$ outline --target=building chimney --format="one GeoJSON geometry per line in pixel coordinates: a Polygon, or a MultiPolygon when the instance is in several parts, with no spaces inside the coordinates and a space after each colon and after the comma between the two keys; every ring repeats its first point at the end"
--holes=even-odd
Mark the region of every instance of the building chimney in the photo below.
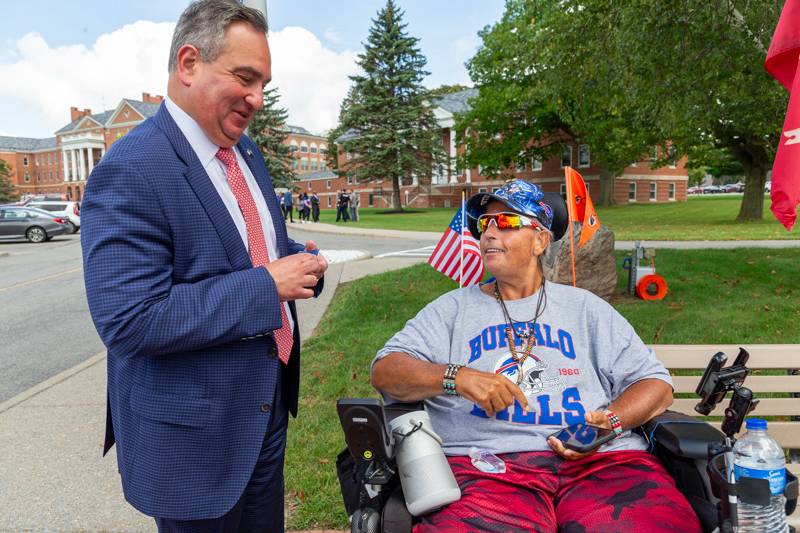
{"type": "Polygon", "coordinates": [[[86,107],[83,111],[82,115],[85,116],[89,116],[93,113],[91,113],[91,109],[87,108],[86,107]]]}
{"type": "Polygon", "coordinates": [[[84,116],[82,114],[77,107],[71,107],[70,110],[71,122],[73,122],[82,116],[84,116]]]}
{"type": "Polygon", "coordinates": [[[142,94],[142,101],[146,103],[156,104],[160,104],[163,100],[163,96],[159,95],[150,95],[150,93],[144,92],[142,94]]]}

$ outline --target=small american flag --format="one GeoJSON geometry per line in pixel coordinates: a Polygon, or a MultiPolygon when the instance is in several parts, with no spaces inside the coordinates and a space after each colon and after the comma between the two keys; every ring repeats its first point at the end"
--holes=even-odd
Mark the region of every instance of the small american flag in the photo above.
{"type": "Polygon", "coordinates": [[[462,207],[455,215],[428,260],[429,264],[438,271],[458,282],[460,286],[467,286],[477,283],[482,279],[484,270],[478,242],[474,239],[465,226],[463,218],[464,208],[462,207]]]}

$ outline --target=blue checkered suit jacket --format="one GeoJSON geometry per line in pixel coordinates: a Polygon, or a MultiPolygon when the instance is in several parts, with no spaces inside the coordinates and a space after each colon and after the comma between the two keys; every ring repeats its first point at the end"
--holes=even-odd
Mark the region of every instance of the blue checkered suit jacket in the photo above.
{"type": "MultiPolygon", "coordinates": [[[[254,268],[235,224],[187,140],[162,104],[157,114],[116,142],[93,172],[87,185],[82,207],[82,241],[86,291],[92,318],[108,352],[108,415],[106,452],[116,438],[119,469],[127,501],[148,515],[185,520],[218,517],[230,510],[242,493],[251,474],[270,419],[276,381],[281,378],[284,397],[291,413],[296,416],[299,379],[299,332],[295,327],[293,352],[288,367],[280,364],[271,331],[281,326],[279,302],[274,281],[264,268],[254,268]]],[[[280,256],[296,253],[304,248],[289,238],[261,153],[250,139],[243,137],[238,145],[263,194],[273,219],[280,256]]],[[[290,302],[291,313],[297,325],[295,305],[290,302]]]]}

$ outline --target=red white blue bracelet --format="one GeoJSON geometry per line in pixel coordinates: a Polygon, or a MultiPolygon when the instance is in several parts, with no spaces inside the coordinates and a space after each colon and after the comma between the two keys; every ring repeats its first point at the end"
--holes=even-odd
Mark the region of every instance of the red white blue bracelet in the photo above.
{"type": "Polygon", "coordinates": [[[611,428],[615,435],[615,438],[619,438],[623,431],[621,422],[618,416],[610,409],[603,410],[603,412],[608,419],[611,426],[611,428]]]}

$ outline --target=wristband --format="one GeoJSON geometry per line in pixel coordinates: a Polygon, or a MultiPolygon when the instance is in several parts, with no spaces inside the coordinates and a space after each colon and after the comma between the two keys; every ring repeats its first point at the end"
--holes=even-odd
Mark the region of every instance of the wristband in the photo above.
{"type": "Polygon", "coordinates": [[[445,370],[442,383],[445,394],[452,395],[458,395],[456,391],[455,380],[456,375],[460,369],[464,365],[454,364],[448,364],[445,370]]]}
{"type": "Polygon", "coordinates": [[[615,438],[619,438],[623,431],[621,422],[618,416],[610,409],[607,409],[602,412],[608,418],[611,428],[615,435],[615,438]]]}

